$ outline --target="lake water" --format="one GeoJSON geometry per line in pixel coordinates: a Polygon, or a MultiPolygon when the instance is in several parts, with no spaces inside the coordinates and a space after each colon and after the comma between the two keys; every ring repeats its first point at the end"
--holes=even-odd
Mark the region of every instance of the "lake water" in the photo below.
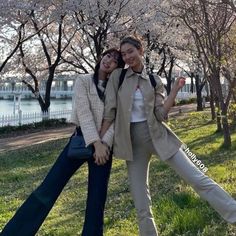
{"type": "MultiPolygon", "coordinates": [[[[72,106],[72,100],[70,99],[52,99],[51,101],[50,110],[52,111],[67,110],[71,110],[72,106]]],[[[21,100],[21,109],[23,113],[40,112],[41,110],[39,104],[37,100],[21,100]]],[[[0,100],[0,116],[5,115],[9,115],[13,114],[14,105],[14,101],[12,100],[0,100]]],[[[17,101],[16,104],[17,106],[17,101]]]]}

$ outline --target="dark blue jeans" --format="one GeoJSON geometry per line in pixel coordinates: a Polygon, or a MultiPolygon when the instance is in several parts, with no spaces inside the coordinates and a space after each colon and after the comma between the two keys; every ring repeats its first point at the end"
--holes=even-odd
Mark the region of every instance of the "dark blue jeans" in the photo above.
{"type": "Polygon", "coordinates": [[[47,216],[64,187],[75,172],[86,162],[88,163],[88,168],[89,172],[88,179],[88,191],[86,207],[85,219],[82,234],[82,236],[103,236],[103,227],[104,209],[107,193],[108,184],[112,162],[112,158],[104,165],[99,166],[94,163],[94,159],[92,158],[88,160],[72,160],[67,157],[68,143],[52,167],[44,180],[38,188],[34,191],[30,195],[17,211],[11,220],[9,221],[0,234],[2,236],[31,236],[35,235],[47,216]]]}

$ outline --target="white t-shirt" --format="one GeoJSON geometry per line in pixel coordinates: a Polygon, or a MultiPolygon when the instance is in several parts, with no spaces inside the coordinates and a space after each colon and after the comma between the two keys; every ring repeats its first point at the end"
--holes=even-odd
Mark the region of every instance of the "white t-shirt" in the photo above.
{"type": "Polygon", "coordinates": [[[131,122],[139,122],[147,120],[145,112],[145,109],[143,97],[141,90],[137,87],[137,88],[134,94],[132,107],[131,116],[131,122]]]}

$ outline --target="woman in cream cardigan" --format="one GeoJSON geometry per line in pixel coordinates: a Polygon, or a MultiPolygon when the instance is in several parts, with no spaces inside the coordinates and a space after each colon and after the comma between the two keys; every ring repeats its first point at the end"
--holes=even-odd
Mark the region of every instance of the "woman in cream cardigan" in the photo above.
{"type": "Polygon", "coordinates": [[[106,199],[108,182],[112,163],[112,159],[108,149],[112,146],[113,136],[113,126],[108,130],[101,140],[99,134],[102,121],[104,109],[104,93],[108,76],[115,68],[124,66],[123,62],[121,59],[119,51],[113,48],[103,53],[102,60],[96,65],[94,75],[89,75],[81,79],[77,79],[74,88],[74,93],[72,117],[72,121],[76,126],[76,132],[78,135],[82,133],[84,137],[86,145],[93,144],[95,149],[94,158],[87,160],[74,160],[67,157],[69,142],[61,153],[44,180],[38,188],[34,191],[30,195],[3,229],[0,236],[31,236],[35,235],[47,216],[64,187],[75,172],[84,164],[88,163],[88,191],[84,224],[82,232],[82,236],[103,236],[103,222],[104,208],[106,199]]]}

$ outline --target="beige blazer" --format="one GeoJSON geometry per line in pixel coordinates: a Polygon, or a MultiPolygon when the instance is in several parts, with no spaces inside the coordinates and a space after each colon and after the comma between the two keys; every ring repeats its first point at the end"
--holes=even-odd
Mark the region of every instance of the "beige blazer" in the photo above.
{"type": "Polygon", "coordinates": [[[130,133],[130,122],[133,100],[133,96],[138,84],[144,99],[145,111],[150,133],[155,150],[162,160],[166,160],[175,154],[179,149],[182,143],[178,138],[163,121],[165,120],[163,105],[164,101],[164,87],[159,77],[155,76],[157,84],[155,91],[150,82],[149,77],[144,69],[141,75],[134,73],[131,68],[128,68],[125,78],[121,86],[118,91],[118,86],[121,69],[116,69],[111,75],[107,85],[106,91],[105,108],[104,119],[111,121],[115,121],[115,130],[113,148],[114,156],[120,159],[132,161],[133,157],[130,133]]]}
{"type": "MultiPolygon", "coordinates": [[[[86,75],[85,77],[79,78],[75,81],[74,90],[74,94],[72,104],[72,109],[71,122],[73,123],[78,127],[80,126],[87,146],[97,140],[100,140],[99,134],[101,127],[103,117],[104,109],[104,103],[100,99],[97,93],[96,87],[92,79],[92,75],[86,75]]],[[[112,146],[114,131],[114,125],[108,129],[108,130],[103,137],[102,141],[106,142],[110,147],[112,146]]]]}

